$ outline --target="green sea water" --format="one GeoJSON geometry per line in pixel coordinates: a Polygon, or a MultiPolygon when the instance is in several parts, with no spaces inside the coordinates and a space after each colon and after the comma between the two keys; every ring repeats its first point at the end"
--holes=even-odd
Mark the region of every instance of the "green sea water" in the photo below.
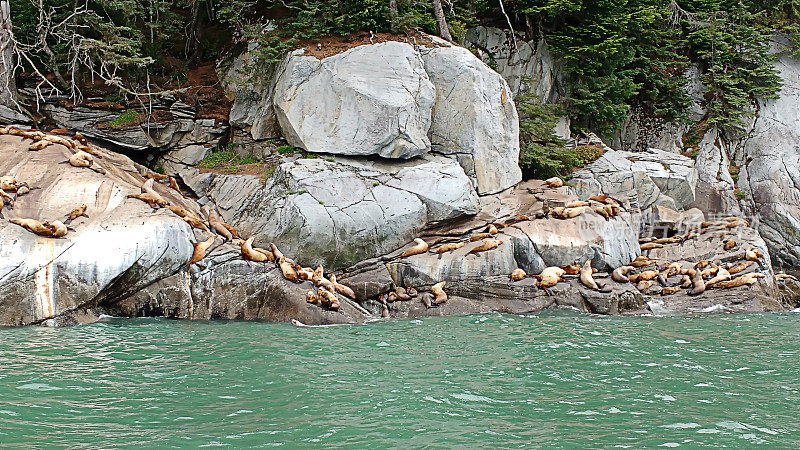
{"type": "Polygon", "coordinates": [[[800,440],[800,314],[718,315],[658,318],[598,316],[554,312],[530,316],[488,315],[387,322],[328,328],[298,328],[287,324],[171,321],[160,319],[114,320],[80,327],[0,329],[0,448],[61,446],[70,448],[151,447],[195,448],[203,446],[259,447],[359,447],[363,448],[672,447],[799,448],[800,440]]]}

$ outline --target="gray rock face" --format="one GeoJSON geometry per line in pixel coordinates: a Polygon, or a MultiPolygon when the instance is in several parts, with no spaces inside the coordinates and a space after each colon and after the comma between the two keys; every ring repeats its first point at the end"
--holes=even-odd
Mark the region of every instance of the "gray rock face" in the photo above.
{"type": "Polygon", "coordinates": [[[409,161],[386,161],[339,157],[333,162],[321,159],[302,159],[281,164],[266,185],[254,177],[201,174],[194,169],[182,169],[182,178],[200,196],[206,195],[216,203],[223,217],[249,235],[257,235],[257,242],[264,243],[273,241],[307,265],[321,263],[327,268],[343,268],[362,260],[391,252],[410,240],[426,225],[449,221],[478,213],[478,198],[469,179],[456,162],[441,156],[430,155],[409,161]]]}
{"type": "Polygon", "coordinates": [[[651,148],[661,149],[673,153],[681,153],[683,148],[682,136],[688,129],[687,125],[673,123],[649,117],[636,108],[631,111],[625,120],[621,130],[613,145],[620,150],[634,152],[641,152],[651,148]]]}
{"type": "Polygon", "coordinates": [[[487,66],[466,49],[459,47],[439,47],[431,49],[421,49],[425,68],[436,90],[436,100],[430,132],[430,140],[434,151],[456,157],[468,175],[475,180],[475,188],[480,195],[495,193],[506,189],[521,181],[521,171],[518,164],[519,148],[519,120],[510,90],[502,77],[487,66]]]}
{"type": "Polygon", "coordinates": [[[575,191],[581,199],[600,194],[624,197],[628,196],[643,210],[657,204],[676,209],[683,209],[694,201],[697,173],[692,160],[681,155],[649,148],[647,152],[621,152],[609,150],[595,162],[574,174],[572,182],[575,191]]]}
{"type": "Polygon", "coordinates": [[[277,75],[274,102],[275,110],[284,135],[290,144],[313,152],[354,155],[378,155],[389,158],[409,158],[427,153],[431,149],[428,137],[435,94],[419,55],[410,44],[389,42],[373,45],[360,46],[322,60],[304,55],[302,49],[292,53],[277,75]]]}
{"type": "Polygon", "coordinates": [[[784,83],[779,98],[762,102],[755,124],[737,152],[737,162],[743,165],[737,186],[755,203],[754,213],[759,215],[759,230],[767,243],[774,258],[782,265],[797,267],[800,263],[800,63],[795,59],[783,57],[775,64],[784,83]]]}
{"type": "Polygon", "coordinates": [[[700,143],[695,165],[698,175],[698,180],[696,190],[696,200],[692,205],[709,214],[730,215],[740,216],[742,212],[734,191],[735,187],[733,179],[730,173],[730,161],[728,155],[727,147],[715,130],[708,131],[700,143]]]}
{"type": "MultiPolygon", "coordinates": [[[[207,259],[189,268],[186,264],[194,250],[190,242],[207,239],[207,233],[192,230],[185,222],[167,209],[154,210],[138,199],[127,198],[128,194],[139,193],[142,179],[134,163],[122,155],[108,153],[94,161],[108,172],[102,175],[89,169],[60,164],[71,154],[62,145],[53,145],[34,153],[27,150],[30,141],[24,142],[19,137],[2,135],[0,139],[0,173],[12,176],[36,189],[18,198],[13,208],[4,208],[0,227],[0,326],[33,324],[51,321],[57,324],[79,323],[96,318],[99,314],[142,315],[164,315],[177,318],[265,318],[279,322],[295,318],[308,323],[353,322],[363,321],[363,315],[347,302],[337,314],[305,303],[305,292],[311,285],[287,282],[273,264],[244,262],[237,247],[230,244],[212,246],[207,259]],[[41,221],[64,220],[71,210],[86,203],[89,218],[81,217],[69,224],[74,230],[61,239],[40,237],[8,221],[12,218],[31,218],[41,221]]],[[[157,183],[154,188],[170,202],[199,214],[200,205],[157,183]]]]}
{"type": "Polygon", "coordinates": [[[492,27],[479,26],[468,30],[465,36],[464,43],[465,47],[476,51],[477,55],[485,62],[493,67],[508,83],[511,90],[516,97],[520,92],[526,91],[534,95],[540,103],[556,103],[566,95],[562,82],[562,73],[561,66],[555,62],[546,43],[542,39],[538,42],[529,42],[516,38],[516,50],[510,31],[492,27]]]}
{"type": "MultiPolygon", "coordinates": [[[[175,149],[191,145],[215,145],[227,128],[218,125],[214,119],[192,119],[185,110],[188,106],[175,101],[169,108],[175,119],[161,123],[146,123],[124,127],[105,127],[101,125],[117,118],[121,113],[83,107],[68,109],[54,104],[44,104],[42,108],[47,115],[54,120],[58,127],[74,130],[80,130],[82,134],[104,144],[128,150],[145,151],[175,149]]],[[[193,110],[190,115],[194,115],[193,110]]]]}

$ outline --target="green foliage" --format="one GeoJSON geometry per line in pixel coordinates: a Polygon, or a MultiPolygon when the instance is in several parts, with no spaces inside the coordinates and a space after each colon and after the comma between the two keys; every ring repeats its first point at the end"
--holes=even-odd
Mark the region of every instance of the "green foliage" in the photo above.
{"type": "Polygon", "coordinates": [[[109,121],[102,123],[100,127],[118,128],[122,128],[141,123],[142,117],[139,112],[135,110],[129,109],[120,114],[118,117],[109,121]]]}
{"type": "Polygon", "coordinates": [[[539,104],[533,103],[528,96],[524,96],[518,100],[518,109],[520,117],[520,154],[519,163],[526,178],[546,178],[557,175],[564,176],[579,164],[579,159],[574,149],[565,148],[565,141],[555,136],[554,129],[558,120],[559,107],[555,105],[539,104]]]}
{"type": "Polygon", "coordinates": [[[294,153],[298,151],[298,149],[293,146],[288,145],[284,145],[279,147],[275,150],[277,153],[285,155],[289,155],[294,153]]]}
{"type": "Polygon", "coordinates": [[[197,164],[198,167],[209,169],[228,168],[235,168],[235,166],[258,163],[259,161],[251,155],[247,155],[243,157],[238,156],[234,149],[234,144],[229,144],[228,146],[216,149],[197,164]]]}

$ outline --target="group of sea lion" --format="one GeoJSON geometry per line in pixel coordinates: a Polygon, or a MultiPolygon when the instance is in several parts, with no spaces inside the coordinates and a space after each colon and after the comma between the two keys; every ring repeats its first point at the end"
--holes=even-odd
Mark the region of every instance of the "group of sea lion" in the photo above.
{"type": "Polygon", "coordinates": [[[536,280],[535,285],[544,290],[549,294],[551,293],[550,289],[558,283],[565,280],[564,275],[578,275],[580,280],[583,285],[591,289],[606,293],[611,292],[611,287],[605,283],[594,279],[593,275],[597,270],[591,266],[591,260],[586,260],[582,265],[576,263],[559,267],[555,266],[547,267],[539,275],[529,275],[521,268],[515,269],[510,275],[510,279],[515,282],[528,278],[536,280]]]}

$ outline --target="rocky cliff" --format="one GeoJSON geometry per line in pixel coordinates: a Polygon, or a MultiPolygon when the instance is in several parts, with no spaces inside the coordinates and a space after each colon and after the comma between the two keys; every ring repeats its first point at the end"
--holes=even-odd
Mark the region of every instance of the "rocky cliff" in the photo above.
{"type": "MultiPolygon", "coordinates": [[[[52,108],[52,118],[59,126],[80,132],[94,142],[32,134],[6,127],[0,139],[0,174],[26,187],[7,198],[0,225],[0,325],[86,323],[102,314],[203,319],[222,318],[331,323],[362,322],[383,316],[402,317],[495,311],[522,313],[559,305],[602,314],[672,312],[781,310],[791,306],[778,293],[792,279],[774,274],[767,245],[746,219],[713,220],[695,207],[713,192],[729,192],[733,181],[721,175],[725,154],[712,139],[702,161],[655,149],[636,153],[605,148],[605,154],[563,186],[535,181],[520,182],[518,120],[513,98],[531,71],[541,75],[537,89],[545,100],[555,96],[559,70],[542,64],[549,59],[544,42],[505,59],[498,69],[516,71],[511,84],[470,52],[432,38],[424,44],[390,42],[359,46],[335,55],[319,58],[300,49],[287,55],[268,78],[243,84],[229,78],[236,70],[228,67],[225,82],[234,107],[227,123],[198,117],[174,98],[163,101],[172,118],[152,127],[145,123],[108,127],[111,116],[78,108],[52,108]],[[227,139],[229,127],[249,132],[252,146],[275,165],[268,177],[213,172],[196,166],[220,139],[227,139]],[[40,236],[19,225],[19,218],[45,222],[66,221],[70,229],[60,237],[40,236]],[[263,138],[277,132],[296,149],[295,155],[272,154],[263,138]],[[319,286],[336,286],[337,307],[310,301],[319,286]],[[77,167],[66,162],[83,147],[95,154],[91,167],[77,167]],[[285,263],[257,261],[244,250],[247,237],[255,247],[285,263]],[[695,267],[711,283],[707,290],[685,285],[695,267]],[[141,162],[160,163],[168,174],[162,176],[114,151],[121,149],[141,162]],[[437,305],[423,294],[443,281],[446,300],[437,305]],[[310,273],[320,264],[326,281],[294,279],[291,272],[310,273]],[[598,286],[577,277],[577,269],[588,260],[598,286]],[[538,273],[560,267],[566,271],[552,287],[538,273]],[[610,279],[610,271],[633,264],[626,270],[636,283],[610,279]],[[204,256],[190,263],[196,243],[211,242],[204,256]],[[83,205],[87,216],[66,220],[73,208],[83,205]],[[224,222],[240,236],[229,236],[213,223],[224,222]],[[57,142],[33,151],[32,140],[57,142]],[[402,255],[419,238],[425,247],[402,255]],[[721,288],[737,277],[743,282],[721,288]]],[[[475,31],[473,42],[487,52],[501,34],[475,31]]],[[[736,202],[721,194],[720,208],[734,208],[736,202]]],[[[571,145],[606,145],[590,137],[571,145]]],[[[235,60],[234,67],[248,61],[247,53],[235,60]]]]}

